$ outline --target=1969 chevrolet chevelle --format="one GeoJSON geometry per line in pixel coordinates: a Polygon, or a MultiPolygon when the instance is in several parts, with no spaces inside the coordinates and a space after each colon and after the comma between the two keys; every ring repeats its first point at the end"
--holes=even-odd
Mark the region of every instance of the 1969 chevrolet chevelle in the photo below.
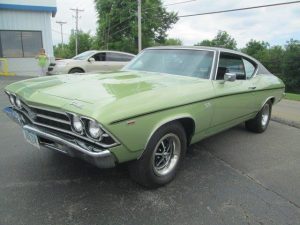
{"type": "Polygon", "coordinates": [[[36,78],[14,83],[6,87],[5,91],[12,105],[4,109],[5,113],[22,127],[26,140],[37,147],[46,147],[66,154],[70,156],[79,157],[99,167],[104,168],[112,167],[119,163],[128,162],[130,174],[135,181],[147,187],[156,187],[166,184],[173,179],[186,152],[187,146],[219,132],[244,122],[247,129],[254,132],[261,133],[267,129],[273,104],[277,103],[283,96],[285,87],[282,81],[270,73],[259,61],[239,52],[218,48],[196,47],[157,47],[144,50],[119,72],[96,74],[81,76],[68,75],[36,78]]]}

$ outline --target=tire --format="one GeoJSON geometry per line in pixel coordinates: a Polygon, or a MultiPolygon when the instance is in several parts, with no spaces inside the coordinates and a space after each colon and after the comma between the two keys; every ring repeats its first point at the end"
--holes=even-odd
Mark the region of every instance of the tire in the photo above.
{"type": "Polygon", "coordinates": [[[272,108],[272,103],[269,99],[262,108],[260,112],[256,115],[256,117],[252,119],[245,122],[246,129],[248,129],[248,130],[256,133],[260,133],[264,132],[267,128],[270,120],[272,108]]]}
{"type": "Polygon", "coordinates": [[[78,68],[74,68],[70,70],[69,73],[69,74],[80,73],[84,73],[84,71],[82,69],[78,68]]]}
{"type": "Polygon", "coordinates": [[[156,188],[167,184],[173,180],[177,172],[181,162],[185,155],[187,147],[187,140],[185,130],[179,122],[173,122],[165,125],[160,128],[154,133],[150,139],[142,156],[138,159],[134,161],[129,164],[129,171],[132,178],[135,181],[139,184],[148,188],[156,188]]]}

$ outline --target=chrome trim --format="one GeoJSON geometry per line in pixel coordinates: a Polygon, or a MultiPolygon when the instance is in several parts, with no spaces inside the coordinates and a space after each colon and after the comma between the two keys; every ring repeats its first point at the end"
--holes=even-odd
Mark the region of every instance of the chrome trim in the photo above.
{"type": "Polygon", "coordinates": [[[34,133],[38,136],[55,142],[69,147],[73,149],[75,149],[87,155],[94,157],[104,157],[111,156],[111,155],[110,151],[106,150],[103,150],[99,149],[99,152],[92,152],[85,149],[81,147],[58,136],[53,134],[47,133],[37,128],[33,127],[29,125],[26,125],[22,127],[24,129],[34,133]]]}
{"type": "MultiPolygon", "coordinates": [[[[62,129],[55,127],[50,126],[33,121],[27,114],[22,111],[21,111],[15,107],[14,109],[26,116],[29,121],[34,124],[39,126],[51,129],[65,133],[72,135],[79,138],[83,139],[101,147],[105,148],[109,148],[114,147],[120,144],[121,143],[117,142],[111,145],[106,145],[95,141],[91,139],[87,138],[84,136],[74,133],[74,132],[63,129],[62,129]]],[[[115,140],[112,136],[111,137],[115,140]]]]}
{"type": "Polygon", "coordinates": [[[37,112],[36,116],[42,118],[55,121],[58,122],[70,125],[70,122],[65,120],[58,119],[50,116],[42,115],[44,114],[38,114],[37,112]]]}

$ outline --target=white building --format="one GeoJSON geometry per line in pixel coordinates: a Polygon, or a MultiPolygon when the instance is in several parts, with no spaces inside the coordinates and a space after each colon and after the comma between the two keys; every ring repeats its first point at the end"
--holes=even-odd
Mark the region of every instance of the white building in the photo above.
{"type": "Polygon", "coordinates": [[[51,24],[51,17],[55,16],[57,10],[56,5],[56,0],[0,0],[0,58],[7,58],[9,63],[9,71],[14,72],[18,75],[31,76],[35,76],[39,74],[39,69],[35,57],[41,48],[45,49],[48,56],[53,60],[53,48],[51,24]]]}

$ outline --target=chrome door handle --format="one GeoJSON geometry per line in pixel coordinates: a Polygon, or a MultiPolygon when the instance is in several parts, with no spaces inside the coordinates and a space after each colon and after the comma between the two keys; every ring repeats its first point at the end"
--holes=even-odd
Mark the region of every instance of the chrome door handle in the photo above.
{"type": "Polygon", "coordinates": [[[255,87],[257,86],[252,86],[248,87],[248,89],[252,89],[252,90],[257,88],[255,87]]]}

